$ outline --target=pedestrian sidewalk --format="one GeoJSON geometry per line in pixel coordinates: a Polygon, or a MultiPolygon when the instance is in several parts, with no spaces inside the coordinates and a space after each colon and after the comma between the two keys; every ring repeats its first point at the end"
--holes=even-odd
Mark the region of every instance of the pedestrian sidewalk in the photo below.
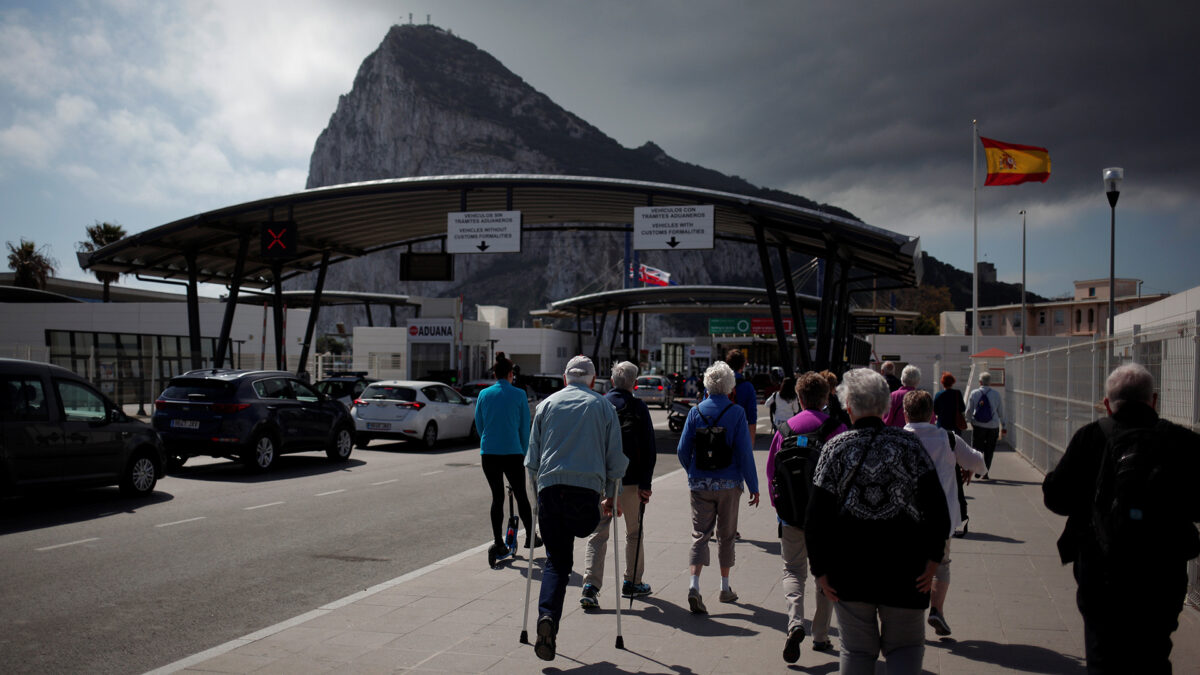
{"type": "MultiPolygon", "coordinates": [[[[568,593],[553,663],[537,660],[531,644],[519,643],[526,586],[524,556],[494,571],[486,566],[487,544],[158,670],[154,673],[389,673],[398,671],[516,673],[568,671],[650,673],[836,672],[837,656],[811,650],[810,638],[801,645],[801,661],[790,668],[781,659],[786,621],[775,516],[764,494],[760,508],[741,507],[737,560],[730,582],[741,598],[734,604],[718,603],[719,571],[708,567],[700,580],[709,615],[692,616],[687,609],[690,514],[685,475],[680,471],[659,477],[645,515],[645,581],[653,587],[654,595],[621,604],[620,623],[625,649],[616,649],[617,628],[611,547],[599,612],[584,613],[578,606],[584,540],[576,543],[576,570],[568,593]]],[[[939,640],[928,628],[924,667],[931,673],[1084,673],[1082,623],[1074,603],[1075,584],[1069,566],[1060,566],[1054,544],[1064,521],[1041,506],[1041,473],[1003,445],[996,455],[990,480],[969,486],[970,534],[952,541],[953,577],[945,613],[954,635],[939,640]]],[[[1200,661],[1200,620],[1194,607],[1184,609],[1172,659],[1177,672],[1193,672],[1200,661]]],[[[527,630],[533,643],[539,576],[535,566],[527,630]]],[[[806,616],[811,617],[814,605],[812,580],[807,581],[806,616]]],[[[763,490],[765,450],[755,452],[763,490]]],[[[835,619],[833,644],[839,644],[835,619]]]]}

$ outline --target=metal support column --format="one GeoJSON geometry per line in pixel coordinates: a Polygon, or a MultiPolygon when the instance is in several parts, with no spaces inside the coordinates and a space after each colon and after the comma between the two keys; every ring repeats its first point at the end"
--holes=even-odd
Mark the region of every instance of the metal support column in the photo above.
{"type": "Polygon", "coordinates": [[[612,334],[610,341],[610,348],[609,355],[610,361],[614,360],[613,356],[617,342],[617,334],[622,322],[622,314],[623,310],[618,309],[615,317],[614,318],[614,324],[612,334]]]}
{"type": "Polygon", "coordinates": [[[576,354],[583,354],[582,345],[583,338],[582,327],[582,309],[577,307],[576,312],[576,354]]]}
{"type": "Polygon", "coordinates": [[[313,294],[312,304],[304,338],[301,348],[297,372],[298,375],[304,371],[312,343],[314,333],[319,314],[321,297],[325,280],[330,253],[327,249],[322,255],[322,259],[315,288],[313,294]]]}
{"type": "Polygon", "coordinates": [[[370,302],[364,302],[364,309],[365,309],[368,327],[374,327],[373,319],[370,302]]]}
{"type": "Polygon", "coordinates": [[[202,342],[199,309],[198,286],[198,274],[197,251],[190,250],[185,253],[188,279],[187,284],[187,311],[189,330],[189,341],[191,369],[199,369],[203,367],[202,358],[202,342]]]}
{"type": "MultiPolygon", "coordinates": [[[[592,357],[593,363],[598,363],[601,343],[602,343],[608,312],[603,312],[600,316],[600,322],[598,330],[595,331],[594,347],[592,357]]],[[[595,326],[595,319],[593,319],[593,326],[595,326]]]]}
{"type": "Polygon", "coordinates": [[[274,344],[277,370],[286,370],[284,347],[286,339],[284,333],[284,315],[282,290],[282,262],[274,262],[272,268],[274,290],[273,297],[273,322],[275,335],[274,344]]]}
{"type": "Polygon", "coordinates": [[[812,371],[812,362],[809,351],[809,340],[805,318],[796,295],[787,249],[785,245],[780,244],[777,249],[781,270],[784,280],[793,321],[793,333],[797,342],[800,371],[812,371]]]}
{"type": "Polygon", "coordinates": [[[830,366],[832,370],[840,376],[845,371],[845,351],[846,337],[849,321],[849,280],[850,264],[844,260],[841,264],[841,276],[838,282],[838,291],[831,351],[830,366]]]}
{"type": "Polygon", "coordinates": [[[814,369],[820,370],[829,368],[830,362],[833,305],[836,297],[831,287],[835,284],[834,272],[836,252],[831,242],[826,248],[832,255],[826,258],[824,266],[825,270],[820,301],[820,307],[818,316],[816,357],[814,369]]]}
{"type": "Polygon", "coordinates": [[[779,355],[780,363],[786,376],[791,376],[794,372],[790,349],[788,342],[788,335],[784,329],[777,290],[775,286],[774,274],[770,262],[765,239],[765,234],[762,225],[755,222],[754,229],[758,253],[765,286],[773,320],[779,355]]]}
{"type": "Polygon", "coordinates": [[[243,231],[239,237],[239,245],[238,254],[226,304],[225,310],[213,364],[213,368],[223,368],[225,357],[229,350],[229,338],[236,309],[239,292],[249,247],[250,235],[249,231],[243,231]]]}

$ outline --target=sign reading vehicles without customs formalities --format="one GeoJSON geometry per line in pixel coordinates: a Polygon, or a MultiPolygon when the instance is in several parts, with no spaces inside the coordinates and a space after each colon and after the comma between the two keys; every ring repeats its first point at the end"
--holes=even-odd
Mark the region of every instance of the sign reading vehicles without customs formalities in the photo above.
{"type": "Polygon", "coordinates": [[[448,224],[446,246],[446,253],[515,253],[521,251],[521,211],[480,211],[476,212],[448,212],[448,224]]]}
{"type": "Polygon", "coordinates": [[[633,235],[633,248],[639,250],[708,249],[714,248],[714,205],[678,205],[676,206],[658,206],[638,207],[634,209],[633,235]]]}

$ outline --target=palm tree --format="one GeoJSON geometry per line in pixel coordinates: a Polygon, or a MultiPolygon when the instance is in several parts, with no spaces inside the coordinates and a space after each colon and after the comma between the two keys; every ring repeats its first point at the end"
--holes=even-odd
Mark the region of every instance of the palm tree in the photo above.
{"type": "MultiPolygon", "coordinates": [[[[126,233],[123,227],[119,224],[96,221],[94,225],[86,227],[88,239],[78,243],[78,251],[91,253],[98,250],[125,237],[126,233]]],[[[116,272],[94,271],[94,275],[103,285],[103,302],[108,303],[110,299],[110,284],[119,280],[120,274],[116,272]]]]}
{"type": "Polygon", "coordinates": [[[21,238],[19,246],[14,246],[11,242],[6,242],[9,252],[8,261],[9,267],[15,274],[14,285],[20,287],[43,290],[46,285],[47,277],[55,275],[57,262],[43,252],[46,247],[39,247],[32,241],[21,238]]]}

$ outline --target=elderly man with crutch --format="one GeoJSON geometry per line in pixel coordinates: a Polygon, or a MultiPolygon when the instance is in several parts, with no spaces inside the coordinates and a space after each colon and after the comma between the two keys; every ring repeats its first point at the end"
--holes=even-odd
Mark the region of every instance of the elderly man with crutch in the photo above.
{"type": "MultiPolygon", "coordinates": [[[[611,375],[613,389],[604,396],[614,407],[620,421],[623,452],[630,462],[622,481],[622,490],[618,498],[619,510],[624,513],[626,531],[625,554],[625,572],[621,594],[632,599],[650,594],[651,587],[643,582],[644,562],[641,555],[641,528],[645,505],[650,500],[653,474],[657,455],[652,421],[646,403],[635,397],[632,392],[637,380],[638,366],[627,361],[614,365],[611,375]]],[[[586,610],[599,608],[598,594],[602,584],[605,563],[604,559],[609,538],[610,516],[604,516],[596,530],[588,539],[585,551],[585,569],[580,604],[586,610]]]]}
{"type": "Polygon", "coordinates": [[[546,551],[546,564],[542,577],[536,632],[535,654],[542,660],[553,660],[556,654],[556,640],[566,591],[573,565],[574,538],[587,537],[595,531],[603,513],[608,516],[613,510],[620,483],[629,462],[622,450],[620,422],[614,407],[591,389],[596,370],[590,359],[581,355],[569,360],[564,375],[565,387],[542,402],[535,412],[525,464],[537,492],[535,517],[546,551]]]}

